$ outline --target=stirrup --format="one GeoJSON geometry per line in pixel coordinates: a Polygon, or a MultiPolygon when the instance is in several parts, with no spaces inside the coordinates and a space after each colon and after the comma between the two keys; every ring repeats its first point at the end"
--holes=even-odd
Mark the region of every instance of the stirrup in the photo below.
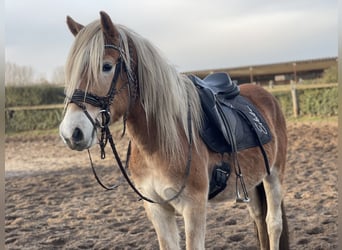
{"type": "Polygon", "coordinates": [[[247,190],[244,182],[243,175],[241,174],[237,174],[236,181],[236,202],[239,203],[249,203],[250,199],[248,196],[247,190]],[[238,179],[240,180],[240,184],[244,195],[244,197],[241,197],[238,185],[238,179]]]}

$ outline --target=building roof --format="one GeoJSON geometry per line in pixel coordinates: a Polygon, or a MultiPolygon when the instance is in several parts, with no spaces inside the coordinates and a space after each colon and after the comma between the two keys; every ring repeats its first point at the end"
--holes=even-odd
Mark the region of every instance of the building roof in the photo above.
{"type": "Polygon", "coordinates": [[[236,78],[249,76],[253,73],[253,76],[270,75],[278,75],[292,73],[295,71],[298,72],[312,71],[319,70],[323,70],[333,66],[337,66],[337,57],[329,57],[331,58],[326,58],[307,60],[295,61],[278,63],[258,65],[254,65],[239,67],[228,68],[212,69],[196,71],[186,72],[186,74],[193,74],[198,76],[202,78],[210,74],[217,72],[228,72],[231,78],[236,78]]]}

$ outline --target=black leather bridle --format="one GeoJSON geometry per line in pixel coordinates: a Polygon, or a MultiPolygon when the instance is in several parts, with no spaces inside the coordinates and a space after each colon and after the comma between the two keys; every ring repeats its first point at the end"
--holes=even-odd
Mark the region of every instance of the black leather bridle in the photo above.
{"type": "MultiPolygon", "coordinates": [[[[188,153],[188,158],[183,181],[181,188],[174,196],[169,199],[158,202],[144,196],[135,186],[128,175],[126,171],[129,162],[131,151],[131,142],[129,142],[126,158],[126,166],[123,166],[121,159],[116,149],[116,147],[109,128],[110,122],[110,107],[114,100],[115,96],[128,86],[129,104],[127,110],[124,115],[123,122],[124,126],[122,136],[125,134],[126,126],[126,121],[133,101],[131,93],[131,88],[133,84],[137,85],[136,78],[132,71],[128,69],[123,59],[124,55],[124,51],[119,46],[113,45],[104,45],[105,47],[117,50],[120,55],[117,62],[114,74],[109,91],[106,96],[101,96],[78,89],[76,89],[70,99],[69,103],[73,103],[80,107],[93,125],[95,133],[97,128],[101,128],[101,137],[99,141],[101,152],[101,159],[105,159],[105,147],[109,141],[113,153],[121,171],[126,180],[131,187],[138,195],[142,199],[151,203],[162,204],[167,203],[178,198],[183,191],[190,173],[190,169],[192,157],[192,130],[191,119],[190,104],[188,101],[188,132],[189,136],[188,153]],[[98,115],[94,120],[90,115],[86,108],[85,103],[89,104],[100,109],[99,115],[101,115],[101,121],[97,120],[98,115]],[[127,76],[127,83],[122,86],[118,91],[117,88],[117,83],[123,68],[127,76]]],[[[108,186],[103,183],[97,174],[88,148],[88,154],[93,173],[97,181],[104,189],[109,190],[116,189],[117,185],[108,186]]]]}
{"type": "MultiPolygon", "coordinates": [[[[124,63],[122,58],[123,52],[120,47],[113,45],[105,45],[105,48],[111,48],[120,52],[120,56],[116,64],[114,75],[109,89],[107,95],[103,96],[99,96],[95,94],[91,93],[78,89],[75,90],[71,98],[69,103],[73,103],[82,109],[93,125],[95,129],[95,127],[100,127],[107,126],[110,122],[110,107],[114,100],[115,95],[122,90],[117,91],[116,85],[122,70],[122,67],[124,63]],[[88,112],[84,103],[87,103],[91,105],[100,109],[100,113],[102,116],[102,124],[97,120],[94,121],[88,112]]],[[[131,80],[129,77],[127,84],[129,85],[131,80]]],[[[126,85],[123,86],[126,87],[126,85]]]]}

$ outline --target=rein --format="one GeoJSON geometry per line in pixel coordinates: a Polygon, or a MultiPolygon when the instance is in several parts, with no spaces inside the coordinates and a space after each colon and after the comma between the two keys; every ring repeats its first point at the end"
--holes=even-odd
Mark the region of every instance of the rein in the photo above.
{"type": "MultiPolygon", "coordinates": [[[[126,87],[130,88],[130,84],[136,82],[134,76],[130,70],[128,70],[122,58],[124,52],[119,46],[113,45],[105,45],[105,47],[117,50],[120,54],[110,88],[106,96],[101,97],[91,93],[87,93],[82,90],[78,89],[75,90],[71,98],[69,103],[73,103],[80,107],[93,125],[95,133],[97,128],[101,128],[101,137],[99,141],[101,152],[101,159],[105,159],[105,148],[108,142],[109,143],[120,170],[127,182],[134,191],[141,199],[151,203],[162,204],[170,202],[178,198],[185,188],[190,173],[190,169],[192,158],[192,136],[191,111],[190,102],[188,102],[188,132],[189,136],[188,151],[188,158],[186,166],[184,179],[181,187],[177,193],[169,199],[161,201],[155,201],[143,195],[136,187],[131,180],[126,171],[129,161],[131,153],[131,141],[129,141],[126,157],[126,165],[124,166],[118,153],[111,133],[109,128],[110,122],[110,106],[113,102],[116,95],[122,91],[126,87]],[[127,75],[128,81],[121,89],[116,90],[116,85],[123,67],[125,70],[127,75]],[[87,103],[100,109],[99,115],[94,120],[90,115],[83,103],[87,103]],[[101,118],[101,124],[97,118],[100,114],[101,118]]],[[[96,172],[89,149],[88,150],[88,154],[92,170],[95,177],[100,186],[107,190],[113,190],[118,187],[118,185],[106,186],[96,172]]],[[[129,89],[128,93],[129,97],[129,105],[123,119],[124,129],[123,127],[122,137],[124,136],[126,128],[126,123],[131,104],[131,94],[129,89]]]]}
{"type": "MultiPolygon", "coordinates": [[[[136,194],[143,200],[151,203],[158,204],[164,204],[172,201],[178,198],[183,191],[185,187],[190,173],[190,169],[192,158],[192,131],[191,120],[190,107],[189,105],[188,114],[188,128],[190,140],[189,138],[188,156],[187,165],[186,164],[185,174],[182,185],[178,192],[172,197],[166,200],[160,201],[156,201],[149,198],[143,195],[136,187],[131,180],[126,171],[129,162],[131,151],[131,141],[129,141],[126,158],[126,166],[124,166],[118,153],[111,133],[108,126],[105,127],[106,138],[109,142],[114,156],[118,164],[120,170],[127,182],[136,194]]],[[[115,189],[118,185],[114,185],[110,187],[107,186],[101,181],[96,172],[91,158],[89,150],[88,149],[88,153],[92,169],[95,177],[98,182],[103,188],[107,190],[111,190],[115,189]]]]}

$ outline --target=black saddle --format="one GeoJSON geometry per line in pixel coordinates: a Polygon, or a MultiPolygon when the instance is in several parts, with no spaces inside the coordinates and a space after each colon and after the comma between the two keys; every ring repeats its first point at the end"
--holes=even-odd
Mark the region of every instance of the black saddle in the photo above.
{"type": "MultiPolygon", "coordinates": [[[[241,150],[253,147],[259,146],[264,157],[267,172],[269,173],[269,166],[266,153],[262,145],[270,141],[272,137],[268,126],[264,119],[252,103],[240,95],[240,89],[230,78],[228,74],[224,73],[216,73],[206,77],[202,80],[194,75],[190,75],[189,77],[197,88],[201,101],[203,121],[202,127],[200,134],[203,140],[211,151],[222,153],[236,153],[241,150]]],[[[228,163],[223,163],[214,167],[210,183],[209,199],[214,197],[226,187],[226,183],[230,175],[230,167],[228,163]]]]}
{"type": "Polygon", "coordinates": [[[234,83],[226,73],[216,73],[206,77],[202,80],[194,75],[188,76],[197,88],[201,101],[203,113],[203,120],[202,129],[200,133],[203,140],[212,151],[220,153],[231,152],[235,152],[252,147],[259,146],[268,142],[271,140],[271,134],[267,124],[262,116],[258,111],[253,104],[239,94],[241,89],[234,83]]]}

